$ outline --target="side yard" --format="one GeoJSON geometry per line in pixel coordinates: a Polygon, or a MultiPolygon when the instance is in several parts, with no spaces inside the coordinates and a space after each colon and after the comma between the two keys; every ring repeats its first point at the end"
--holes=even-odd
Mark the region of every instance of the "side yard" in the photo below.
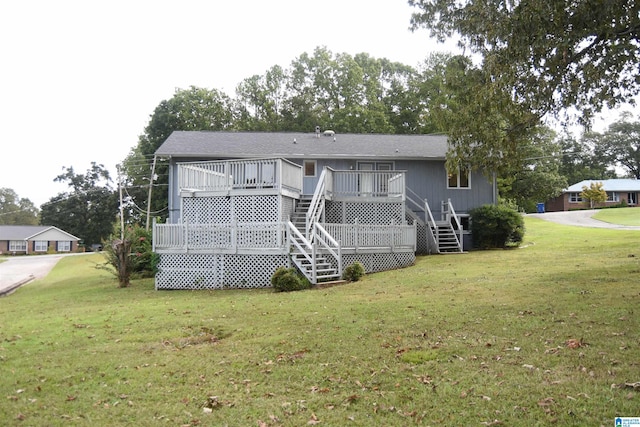
{"type": "Polygon", "coordinates": [[[0,388],[0,417],[12,424],[37,425],[248,425],[269,426],[320,425],[490,425],[526,426],[555,424],[564,426],[613,425],[614,416],[636,416],[640,394],[640,319],[633,313],[640,302],[640,253],[637,244],[640,232],[563,226],[527,216],[525,244],[521,249],[477,252],[461,255],[419,257],[413,267],[369,275],[359,282],[325,289],[279,294],[270,290],[184,291],[153,291],[153,280],[134,281],[132,288],[118,289],[114,278],[94,265],[103,261],[100,255],[64,258],[46,279],[35,281],[0,301],[0,364],[4,373],[0,388]]]}

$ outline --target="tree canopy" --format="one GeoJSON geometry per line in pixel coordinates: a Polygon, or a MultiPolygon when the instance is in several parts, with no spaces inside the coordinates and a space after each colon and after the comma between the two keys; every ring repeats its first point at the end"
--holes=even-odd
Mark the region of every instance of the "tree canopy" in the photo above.
{"type": "Polygon", "coordinates": [[[541,117],[548,113],[557,113],[573,106],[580,112],[585,123],[605,106],[613,106],[630,100],[639,93],[640,82],[637,77],[637,68],[640,61],[640,2],[625,0],[581,0],[569,2],[565,0],[531,1],[467,0],[453,2],[448,0],[408,0],[416,9],[411,18],[412,29],[425,27],[439,40],[458,36],[460,45],[482,58],[482,68],[492,86],[508,89],[517,103],[526,105],[530,111],[541,117]]]}
{"type": "Polygon", "coordinates": [[[604,160],[610,164],[618,166],[625,170],[628,176],[636,179],[640,179],[640,121],[631,121],[632,117],[630,114],[623,114],[619,120],[611,124],[602,134],[596,133],[590,134],[589,137],[593,142],[596,156],[604,160]]]}
{"type": "Polygon", "coordinates": [[[438,104],[450,119],[447,131],[451,147],[448,163],[465,162],[476,168],[499,170],[503,162],[522,162],[520,146],[535,134],[543,119],[550,117],[567,119],[570,111],[576,111],[580,122],[588,125],[595,112],[626,102],[631,102],[640,90],[637,69],[640,58],[640,2],[620,0],[582,0],[569,2],[562,0],[536,1],[463,0],[454,2],[449,0],[408,0],[415,9],[411,21],[411,29],[426,28],[440,41],[457,36],[460,46],[480,61],[476,66],[470,59],[461,60],[445,84],[447,102],[438,104]]]}
{"type": "Polygon", "coordinates": [[[9,188],[0,188],[0,225],[34,225],[38,224],[38,210],[32,202],[26,198],[20,198],[14,190],[9,188]]]}
{"type": "Polygon", "coordinates": [[[41,224],[56,226],[80,238],[87,245],[98,244],[108,237],[112,229],[112,225],[116,218],[118,210],[118,200],[115,192],[111,189],[109,172],[102,165],[92,162],[91,166],[84,174],[76,173],[73,167],[64,167],[64,172],[56,177],[54,181],[68,184],[70,191],[57,195],[41,206],[41,224]]]}

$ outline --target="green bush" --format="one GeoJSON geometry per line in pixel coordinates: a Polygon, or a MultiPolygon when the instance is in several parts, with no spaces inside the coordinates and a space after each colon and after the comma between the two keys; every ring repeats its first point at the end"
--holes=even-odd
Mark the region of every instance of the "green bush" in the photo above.
{"type": "Polygon", "coordinates": [[[483,249],[498,248],[504,248],[514,246],[518,246],[523,240],[525,231],[523,218],[519,213],[505,206],[485,205],[468,211],[471,217],[471,228],[474,247],[483,249]]]}
{"type": "Polygon", "coordinates": [[[364,267],[360,262],[356,261],[344,269],[342,277],[343,279],[348,281],[353,282],[357,281],[365,275],[365,271],[364,267]]]}
{"type": "Polygon", "coordinates": [[[277,292],[288,292],[301,290],[310,288],[311,286],[310,282],[305,277],[301,277],[295,268],[291,268],[279,267],[274,273],[271,278],[271,284],[277,292]]]}

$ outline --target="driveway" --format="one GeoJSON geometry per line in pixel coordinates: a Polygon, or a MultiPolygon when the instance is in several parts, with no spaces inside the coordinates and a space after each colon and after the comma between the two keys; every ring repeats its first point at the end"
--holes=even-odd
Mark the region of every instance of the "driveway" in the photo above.
{"type": "Polygon", "coordinates": [[[20,256],[10,257],[5,261],[0,264],[0,296],[7,295],[19,287],[33,280],[45,277],[62,257],[68,256],[85,255],[83,254],[56,254],[54,255],[20,256]]]}
{"type": "Polygon", "coordinates": [[[545,220],[565,225],[569,225],[585,227],[602,228],[626,230],[640,230],[640,226],[628,226],[609,223],[592,218],[592,216],[599,210],[578,210],[574,211],[554,212],[549,212],[537,214],[528,214],[528,216],[536,217],[545,220]]]}

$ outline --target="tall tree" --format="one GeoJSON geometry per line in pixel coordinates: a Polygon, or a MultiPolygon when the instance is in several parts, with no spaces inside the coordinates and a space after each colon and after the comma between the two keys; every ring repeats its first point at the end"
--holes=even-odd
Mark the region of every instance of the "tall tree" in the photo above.
{"type": "Polygon", "coordinates": [[[151,206],[148,206],[148,195],[152,188],[165,189],[168,183],[168,166],[164,163],[158,163],[152,177],[153,156],[156,150],[169,136],[174,130],[228,130],[234,123],[235,106],[228,95],[214,89],[210,90],[192,86],[188,89],[178,89],[171,99],[162,101],[155,109],[144,132],[139,138],[138,144],[133,148],[123,163],[124,184],[132,208],[133,222],[142,222],[145,213],[148,209],[155,216],[166,217],[167,211],[166,191],[158,191],[152,192],[151,206]]]}
{"type": "MultiPolygon", "coordinates": [[[[518,153],[517,146],[531,136],[531,130],[539,126],[542,118],[549,114],[558,115],[573,107],[580,112],[580,121],[587,124],[595,113],[625,101],[630,101],[640,92],[640,83],[637,78],[637,65],[640,61],[640,2],[625,0],[584,0],[568,2],[564,0],[532,1],[462,0],[407,0],[416,10],[411,19],[412,29],[426,28],[441,41],[454,36],[459,37],[459,44],[481,60],[481,66],[466,65],[464,73],[452,78],[466,80],[463,88],[446,101],[454,104],[461,114],[453,114],[454,121],[449,122],[449,133],[453,144],[451,157],[459,161],[479,159],[484,163],[499,166],[499,158],[510,159],[518,153]]],[[[455,85],[456,81],[449,81],[448,86],[455,85]]]]}
{"type": "Polygon", "coordinates": [[[575,106],[586,122],[604,106],[611,106],[631,99],[640,91],[640,83],[637,79],[637,67],[640,60],[640,2],[627,0],[582,0],[569,2],[564,0],[530,1],[466,0],[453,2],[449,0],[408,0],[409,4],[417,9],[411,19],[412,29],[427,27],[432,35],[441,40],[457,35],[462,45],[482,58],[483,68],[491,79],[492,85],[512,91],[514,98],[540,117],[550,112],[556,113],[575,106]]]}
{"type": "Polygon", "coordinates": [[[111,180],[108,171],[103,165],[92,162],[90,167],[84,174],[76,173],[73,167],[64,167],[64,172],[56,177],[54,181],[68,184],[69,192],[61,193],[51,199],[41,207],[41,224],[56,226],[82,239],[86,245],[99,244],[109,236],[118,213],[118,199],[110,184],[111,180]]]}
{"type": "Polygon", "coordinates": [[[523,153],[523,164],[511,170],[504,170],[498,180],[501,199],[513,202],[522,210],[529,212],[535,212],[537,202],[544,202],[561,194],[562,190],[568,186],[566,178],[560,174],[561,156],[562,147],[555,139],[555,134],[550,128],[540,128],[538,133],[526,144],[520,145],[523,153]]]}
{"type": "Polygon", "coordinates": [[[622,168],[626,171],[627,175],[636,179],[640,179],[640,121],[631,121],[632,117],[630,113],[625,113],[619,120],[613,123],[601,134],[595,133],[590,135],[594,142],[595,150],[596,155],[606,160],[611,164],[622,168]]]}
{"type": "Polygon", "coordinates": [[[9,188],[0,188],[0,225],[34,225],[38,224],[38,210],[32,202],[26,198],[20,198],[14,190],[9,188]]]}

